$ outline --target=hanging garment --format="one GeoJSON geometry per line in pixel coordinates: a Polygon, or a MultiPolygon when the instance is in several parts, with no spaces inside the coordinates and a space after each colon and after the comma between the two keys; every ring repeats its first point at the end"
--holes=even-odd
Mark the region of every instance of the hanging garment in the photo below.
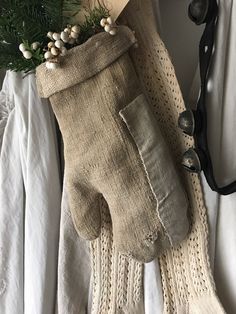
{"type": "MultiPolygon", "coordinates": [[[[3,136],[8,119],[9,115],[13,108],[13,96],[11,92],[11,83],[10,85],[8,74],[5,77],[4,81],[3,79],[3,86],[0,92],[0,138],[0,151],[2,144],[3,136]]],[[[1,85],[1,81],[0,83],[1,85]]]]}
{"type": "MultiPolygon", "coordinates": [[[[220,185],[224,185],[236,180],[236,146],[234,143],[234,137],[236,122],[236,94],[235,85],[236,75],[235,71],[236,63],[235,55],[236,47],[236,0],[231,0],[227,1],[219,0],[219,16],[216,27],[216,35],[214,52],[212,58],[208,76],[206,103],[208,118],[208,135],[209,147],[217,183],[220,185]]],[[[212,223],[212,247],[214,275],[218,292],[227,313],[232,314],[236,313],[236,206],[236,193],[226,196],[221,196],[211,191],[203,178],[206,201],[212,223]]]]}
{"type": "Polygon", "coordinates": [[[21,169],[21,165],[19,141],[19,134],[17,126],[17,115],[14,107],[13,94],[13,77],[8,71],[3,84],[3,88],[0,95],[0,115],[1,119],[0,123],[1,127],[2,144],[0,156],[0,314],[23,314],[24,312],[24,231],[24,195],[23,178],[21,169]]]}
{"type": "MultiPolygon", "coordinates": [[[[164,295],[164,313],[225,313],[215,293],[215,287],[209,263],[208,248],[208,229],[206,211],[199,176],[187,174],[180,168],[181,175],[187,189],[191,207],[192,230],[188,238],[179,247],[168,251],[159,258],[161,271],[164,295]]],[[[157,32],[152,7],[150,1],[141,2],[131,1],[126,8],[124,13],[128,24],[134,30],[139,43],[139,48],[132,51],[131,55],[144,90],[154,109],[159,123],[175,157],[176,163],[180,165],[182,151],[193,144],[191,138],[182,135],[177,127],[178,114],[184,109],[184,105],[181,93],[176,79],[174,70],[164,45],[160,39],[157,32]]]]}
{"type": "Polygon", "coordinates": [[[90,306],[91,284],[90,282],[91,278],[91,259],[90,257],[89,242],[79,237],[75,229],[71,215],[66,188],[64,183],[63,188],[61,211],[60,234],[59,245],[58,268],[57,308],[57,314],[83,314],[90,313],[91,304],[90,306]]]}
{"type": "Polygon", "coordinates": [[[57,258],[61,193],[57,143],[55,133],[54,117],[48,106],[38,98],[34,74],[28,75],[23,79],[23,74],[19,73],[8,72],[15,108],[10,114],[4,134],[1,155],[1,193],[0,204],[1,216],[0,223],[3,224],[0,235],[3,239],[1,243],[3,267],[5,267],[6,287],[4,294],[2,295],[1,314],[11,314],[54,313],[56,296],[57,258]]]}
{"type": "Polygon", "coordinates": [[[53,115],[46,103],[40,100],[37,93],[34,74],[29,75],[22,79],[22,74],[11,73],[14,77],[13,81],[14,91],[15,108],[18,118],[18,127],[20,147],[21,162],[25,192],[24,221],[24,313],[53,313],[55,305],[58,244],[58,239],[60,212],[61,190],[58,149],[56,139],[55,125],[53,115]]]}
{"type": "MultiPolygon", "coordinates": [[[[236,27],[235,23],[236,11],[235,1],[218,1],[219,11],[219,15],[215,31],[215,44],[208,75],[208,81],[206,99],[206,105],[208,117],[208,142],[214,170],[217,182],[221,186],[229,183],[235,180],[235,164],[236,150],[233,141],[234,128],[236,123],[235,118],[235,90],[234,85],[235,79],[235,75],[234,71],[235,67],[235,53],[236,43],[234,34],[236,27]]],[[[236,231],[235,227],[236,219],[236,198],[235,193],[227,196],[222,196],[212,191],[209,187],[203,175],[202,181],[209,222],[210,238],[210,259],[213,272],[219,297],[227,313],[232,314],[236,312],[236,273],[235,269],[236,261],[236,231]]],[[[188,102],[193,110],[197,101],[200,88],[200,83],[199,70],[197,70],[193,81],[192,88],[188,102]]]]}

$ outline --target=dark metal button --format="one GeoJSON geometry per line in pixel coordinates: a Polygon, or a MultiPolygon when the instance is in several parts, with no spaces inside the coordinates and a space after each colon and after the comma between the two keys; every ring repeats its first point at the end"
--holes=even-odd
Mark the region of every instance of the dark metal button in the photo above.
{"type": "Polygon", "coordinates": [[[192,110],[187,110],[183,112],[179,115],[178,123],[179,129],[180,127],[183,131],[185,133],[191,136],[193,136],[195,129],[195,119],[194,114],[192,110]]]}
{"type": "Polygon", "coordinates": [[[185,152],[183,156],[182,165],[186,170],[190,172],[197,173],[201,172],[202,168],[201,166],[201,162],[197,152],[196,152],[194,148],[190,148],[189,150],[185,152]]]}
{"type": "Polygon", "coordinates": [[[212,0],[192,0],[192,1],[189,6],[188,13],[189,17],[194,23],[198,25],[202,24],[206,22],[206,18],[208,13],[210,2],[212,0]]]}

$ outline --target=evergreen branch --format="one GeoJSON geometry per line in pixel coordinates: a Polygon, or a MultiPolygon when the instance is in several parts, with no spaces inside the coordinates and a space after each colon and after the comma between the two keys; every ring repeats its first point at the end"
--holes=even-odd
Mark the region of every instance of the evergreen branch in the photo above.
{"type": "MultiPolygon", "coordinates": [[[[11,44],[3,43],[0,42],[0,68],[13,70],[14,71],[23,71],[27,72],[33,69],[37,66],[43,62],[43,57],[42,57],[40,49],[39,49],[32,53],[34,54],[34,58],[28,60],[24,58],[18,48],[15,44],[11,44]]],[[[26,48],[30,49],[30,47],[28,43],[26,48]]]]}
{"type": "MultiPolygon", "coordinates": [[[[33,70],[44,61],[44,52],[49,40],[46,35],[48,31],[57,32],[64,29],[71,17],[80,11],[81,0],[1,0],[0,15],[0,68],[9,69],[15,71],[23,71],[27,72],[33,70]],[[19,48],[20,43],[24,43],[25,49],[31,53],[32,58],[28,59],[25,58],[19,48]],[[35,52],[30,45],[34,42],[39,42],[40,46],[35,52]],[[71,16],[66,16],[69,11],[71,16]]],[[[101,19],[109,16],[109,11],[98,1],[98,6],[93,9],[88,9],[85,18],[85,22],[80,27],[80,34],[76,44],[81,44],[96,33],[104,31],[100,24],[101,19]]],[[[66,45],[67,48],[71,48],[71,46],[66,45]]]]}
{"type": "Polygon", "coordinates": [[[99,3],[99,6],[94,8],[90,10],[88,10],[88,14],[85,15],[85,19],[84,23],[79,27],[81,27],[79,40],[79,44],[81,44],[85,42],[96,33],[103,31],[103,29],[100,24],[101,19],[109,16],[109,10],[101,5],[99,3]]]}
{"type": "Polygon", "coordinates": [[[73,0],[75,1],[68,0],[64,0],[63,3],[63,11],[79,11],[81,4],[81,0],[73,0]]]}

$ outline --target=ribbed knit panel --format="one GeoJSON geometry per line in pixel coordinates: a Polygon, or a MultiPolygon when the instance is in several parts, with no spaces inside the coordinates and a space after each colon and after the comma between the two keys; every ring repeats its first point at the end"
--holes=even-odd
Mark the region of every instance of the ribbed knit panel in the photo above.
{"type": "Polygon", "coordinates": [[[113,245],[111,221],[110,215],[106,204],[102,198],[101,201],[101,211],[102,229],[100,237],[91,243],[92,268],[93,284],[93,297],[92,314],[117,314],[121,313],[134,314],[140,314],[144,313],[143,304],[143,264],[136,261],[117,252],[113,245]]]}

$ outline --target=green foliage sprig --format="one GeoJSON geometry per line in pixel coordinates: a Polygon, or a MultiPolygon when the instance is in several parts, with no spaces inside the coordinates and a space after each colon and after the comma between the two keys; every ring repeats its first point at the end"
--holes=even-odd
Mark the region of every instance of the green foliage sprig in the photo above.
{"type": "Polygon", "coordinates": [[[80,25],[81,31],[80,29],[79,44],[81,44],[85,42],[91,37],[95,34],[103,30],[103,29],[100,24],[101,19],[109,16],[109,10],[99,2],[97,7],[93,8],[92,10],[88,10],[87,14],[85,15],[85,19],[84,24],[80,25]]]}
{"type": "MultiPolygon", "coordinates": [[[[72,12],[72,16],[78,13],[81,8],[81,0],[1,0],[0,17],[0,68],[9,69],[15,71],[22,71],[27,72],[34,69],[44,61],[44,52],[50,39],[45,35],[50,31],[55,32],[62,30],[70,21],[71,15],[64,14],[64,12],[72,12]],[[32,54],[32,59],[25,59],[19,49],[21,42],[32,54]],[[32,42],[40,42],[40,47],[34,51],[31,46],[32,42]]],[[[98,2],[98,6],[88,11],[85,17],[85,22],[80,27],[81,29],[77,44],[82,44],[90,37],[98,32],[103,30],[100,25],[101,18],[109,16],[108,10],[98,2]]]]}

